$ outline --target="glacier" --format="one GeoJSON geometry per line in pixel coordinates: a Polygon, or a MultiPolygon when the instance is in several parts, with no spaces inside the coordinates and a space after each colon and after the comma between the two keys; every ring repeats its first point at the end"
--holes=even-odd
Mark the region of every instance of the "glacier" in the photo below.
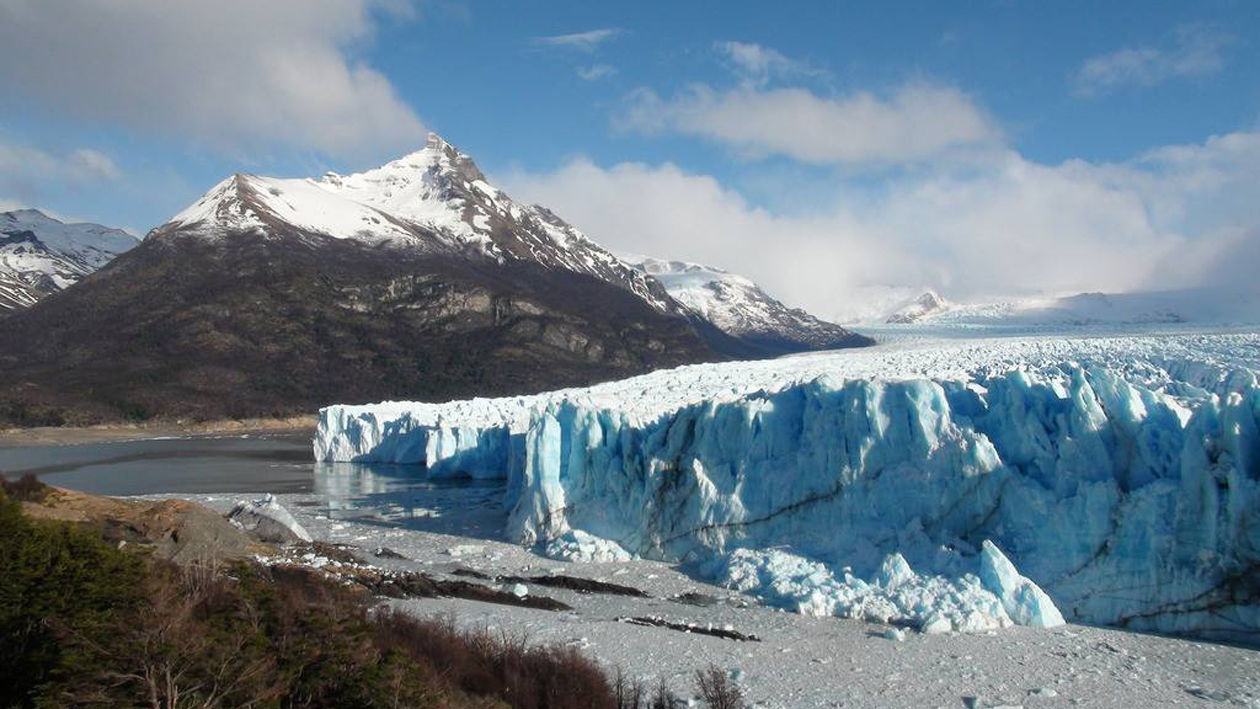
{"type": "Polygon", "coordinates": [[[1063,620],[1255,642],[1260,632],[1260,335],[1241,333],[1146,337],[1046,338],[916,342],[758,362],[691,366],[597,386],[532,396],[433,404],[397,403],[323,408],[314,450],[318,460],[424,462],[435,475],[506,477],[507,536],[521,544],[572,550],[597,539],[626,554],[679,562],[699,574],[799,612],[880,619],[930,631],[991,629],[1014,623],[1052,627],[1063,620]]]}

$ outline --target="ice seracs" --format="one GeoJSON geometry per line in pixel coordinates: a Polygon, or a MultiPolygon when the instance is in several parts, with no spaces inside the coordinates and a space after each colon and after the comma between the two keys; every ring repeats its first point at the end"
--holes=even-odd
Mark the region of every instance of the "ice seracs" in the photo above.
{"type": "Polygon", "coordinates": [[[22,209],[0,213],[0,311],[27,307],[50,294],[70,286],[136,245],[139,239],[124,231],[89,223],[65,223],[34,209],[22,209]]]}
{"type": "Polygon", "coordinates": [[[1236,638],[1260,635],[1260,598],[1250,580],[1260,565],[1260,391],[1260,334],[1193,334],[1160,337],[1042,338],[919,342],[773,361],[690,366],[594,387],[528,397],[428,405],[332,406],[321,412],[315,452],[320,459],[422,461],[453,474],[470,450],[496,451],[497,467],[508,479],[508,538],[529,545],[581,539],[577,532],[615,543],[629,554],[696,564],[710,575],[799,610],[868,616],[877,608],[925,629],[964,629],[1011,622],[1050,627],[1062,618],[1148,630],[1236,638]],[[427,445],[399,446],[397,439],[420,441],[453,429],[475,444],[434,460],[427,445]]]}

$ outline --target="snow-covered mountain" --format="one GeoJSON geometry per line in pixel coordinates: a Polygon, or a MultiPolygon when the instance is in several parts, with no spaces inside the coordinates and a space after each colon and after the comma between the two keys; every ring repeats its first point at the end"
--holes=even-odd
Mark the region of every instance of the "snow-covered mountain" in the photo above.
{"type": "Polygon", "coordinates": [[[838,325],[824,321],[800,309],[790,308],[767,294],[753,280],[714,267],[680,261],[669,261],[639,255],[623,254],[622,259],[639,271],[652,277],[663,284],[670,296],[725,334],[749,343],[758,343],[770,350],[779,351],[819,350],[863,344],[865,339],[838,325]]]}
{"type": "Polygon", "coordinates": [[[961,303],[950,302],[930,291],[893,312],[886,319],[886,324],[901,326],[913,324],[921,328],[983,330],[1019,332],[1066,331],[1085,329],[1148,328],[1153,326],[1248,325],[1260,324],[1260,285],[1248,287],[1218,287],[1122,293],[1084,293],[1061,297],[1048,296],[995,299],[961,303]]]}
{"type": "Polygon", "coordinates": [[[916,298],[900,306],[886,317],[885,322],[889,324],[908,324],[946,312],[952,305],[933,290],[927,290],[916,298]]]}
{"type": "Polygon", "coordinates": [[[498,263],[532,263],[553,271],[592,277],[632,293],[658,312],[690,317],[703,338],[717,351],[733,357],[771,356],[785,353],[869,344],[867,339],[774,300],[748,279],[708,267],[641,257],[628,261],[615,256],[543,206],[520,204],[491,184],[468,156],[431,132],[424,148],[373,170],[347,175],[327,173],[320,179],[282,179],[239,174],[225,180],[153,233],[152,239],[171,233],[216,237],[226,233],[256,230],[276,237],[295,231],[304,240],[329,238],[406,250],[412,253],[498,263]]]}
{"type": "Polygon", "coordinates": [[[259,229],[281,222],[306,234],[406,248],[418,252],[532,262],[551,269],[591,276],[630,291],[662,313],[674,307],[661,285],[633,269],[542,206],[519,204],[488,182],[472,160],[435,133],[430,133],[424,148],[373,170],[347,175],[327,173],[320,179],[284,179],[238,174],[225,180],[153,233],[156,237],[169,232],[212,234],[259,229]]]}
{"type": "Polygon", "coordinates": [[[90,223],[64,223],[32,208],[0,213],[0,311],[27,307],[48,295],[70,286],[137,244],[139,239],[124,231],[90,223]]]}
{"type": "Polygon", "coordinates": [[[0,388],[0,411],[19,411],[28,422],[154,416],[237,417],[305,412],[333,400],[367,401],[403,397],[426,400],[532,392],[617,378],[675,365],[870,342],[856,335],[839,344],[820,335],[830,331],[802,314],[777,313],[773,339],[751,326],[746,336],[727,333],[672,297],[658,279],[630,266],[543,207],[518,203],[488,183],[471,159],[434,134],[422,149],[378,168],[350,175],[325,174],[321,179],[287,179],[241,174],[230,176],[148,235],[139,246],[108,265],[108,277],[89,278],[62,296],[6,318],[7,340],[0,342],[0,365],[21,387],[0,388]],[[785,339],[785,318],[803,331],[796,339],[785,339]]]}

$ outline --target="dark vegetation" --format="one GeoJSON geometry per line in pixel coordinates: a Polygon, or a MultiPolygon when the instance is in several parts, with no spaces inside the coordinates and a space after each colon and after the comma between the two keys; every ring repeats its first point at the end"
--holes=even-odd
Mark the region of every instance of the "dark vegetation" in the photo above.
{"type": "Polygon", "coordinates": [[[737,685],[731,682],[727,673],[711,664],[706,670],[696,670],[696,678],[700,693],[709,709],[741,709],[746,705],[743,696],[737,685]]]}
{"type": "MultiPolygon", "coordinates": [[[[0,706],[60,707],[69,706],[236,707],[478,707],[651,709],[677,706],[680,702],[662,683],[653,690],[619,672],[612,678],[573,648],[531,645],[526,638],[459,630],[451,620],[423,620],[376,605],[374,595],[301,566],[268,567],[252,562],[180,565],[103,542],[98,528],[24,517],[19,501],[38,502],[49,490],[31,476],[13,482],[0,477],[0,706]]],[[[716,668],[696,677],[703,696],[738,698],[738,692],[716,668]]],[[[739,701],[709,706],[742,707],[739,701]]]]}
{"type": "Polygon", "coordinates": [[[43,483],[33,474],[26,474],[16,480],[11,481],[4,475],[0,473],[0,489],[9,499],[19,502],[40,502],[45,499],[50,488],[43,483]]]}
{"type": "Polygon", "coordinates": [[[571,590],[581,593],[596,593],[634,597],[647,598],[648,594],[639,589],[628,586],[559,574],[527,577],[509,576],[501,576],[496,579],[502,583],[519,583],[571,590]]]}
{"type": "Polygon", "coordinates": [[[484,602],[553,611],[572,610],[571,606],[552,598],[534,595],[519,597],[507,591],[497,590],[484,585],[465,581],[436,579],[425,574],[413,572],[397,573],[380,573],[373,570],[352,575],[346,577],[370,590],[373,594],[393,598],[435,598],[442,597],[459,598],[484,602]]]}
{"type": "Polygon", "coordinates": [[[676,622],[653,616],[619,617],[618,621],[633,625],[665,628],[681,632],[705,635],[736,641],[747,642],[760,642],[760,638],[754,634],[747,634],[723,628],[715,628],[711,626],[676,622]]]}

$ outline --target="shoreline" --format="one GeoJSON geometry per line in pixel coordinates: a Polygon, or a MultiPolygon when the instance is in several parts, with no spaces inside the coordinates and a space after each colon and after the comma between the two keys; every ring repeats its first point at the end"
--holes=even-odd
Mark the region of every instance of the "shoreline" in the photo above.
{"type": "Polygon", "coordinates": [[[119,442],[160,438],[230,434],[315,432],[316,418],[311,415],[279,419],[267,418],[197,422],[166,421],[131,424],[117,423],[78,427],[40,427],[0,429],[0,448],[32,446],[53,446],[119,442]]]}

